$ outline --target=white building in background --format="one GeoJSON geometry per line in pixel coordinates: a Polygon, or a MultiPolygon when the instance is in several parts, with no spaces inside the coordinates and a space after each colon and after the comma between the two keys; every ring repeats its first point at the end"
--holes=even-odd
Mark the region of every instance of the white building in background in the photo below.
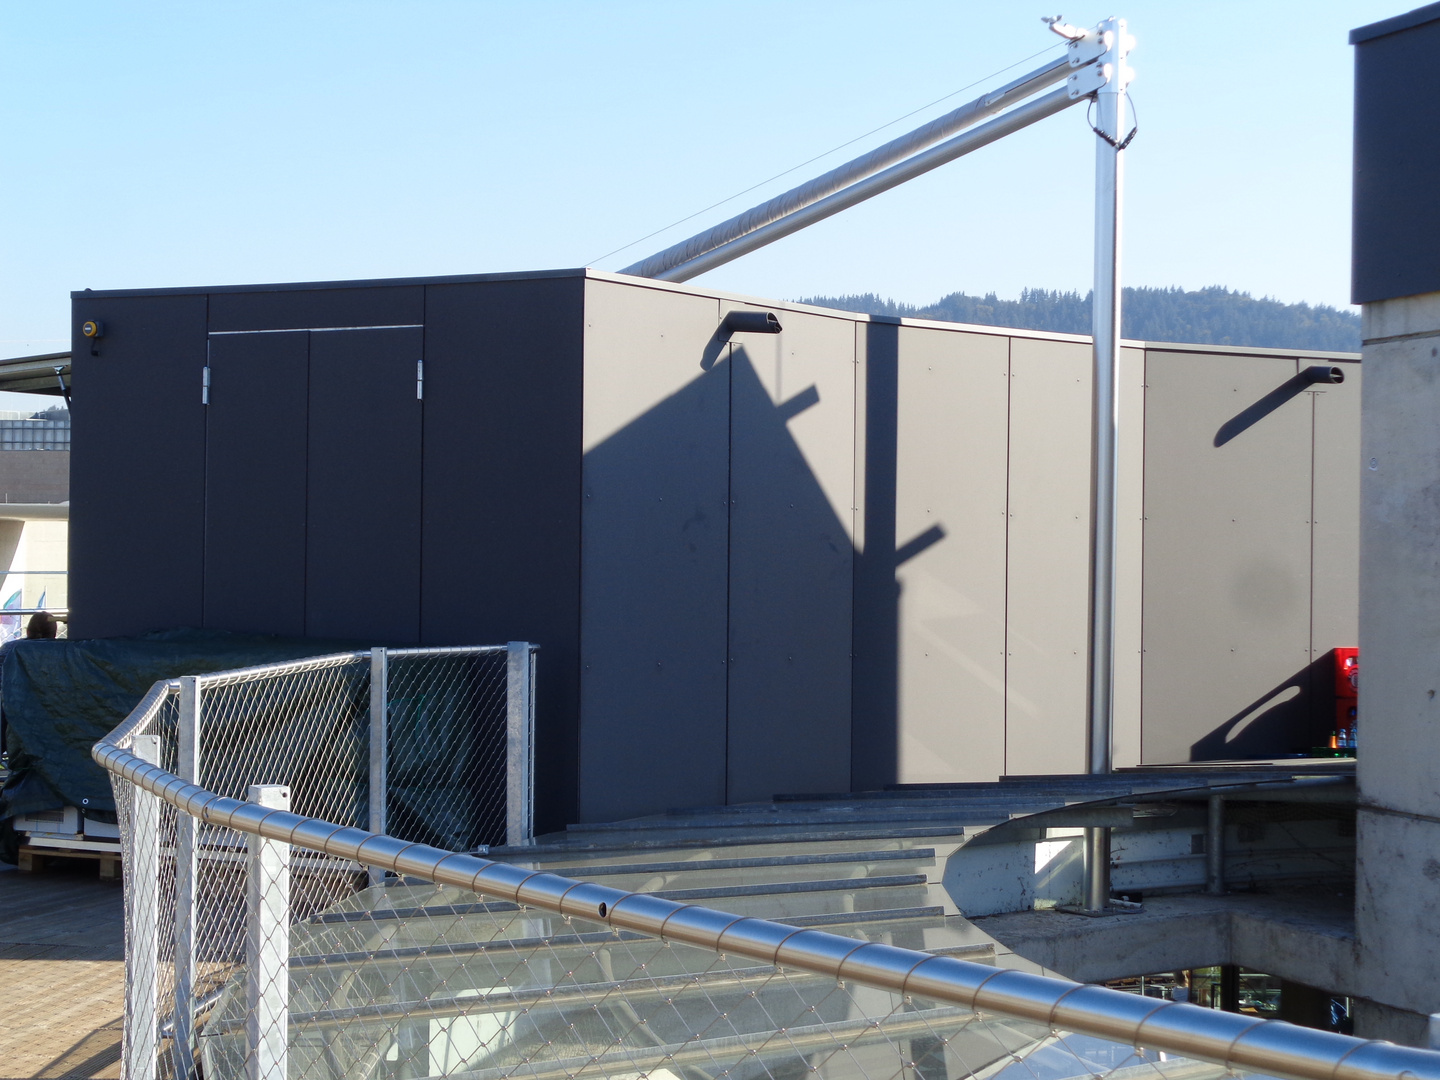
{"type": "Polygon", "coordinates": [[[0,411],[0,641],[22,634],[30,612],[47,610],[63,619],[68,615],[68,569],[70,414],[61,390],[68,394],[70,355],[65,353],[0,361],[0,390],[34,394],[35,409],[0,411]]]}

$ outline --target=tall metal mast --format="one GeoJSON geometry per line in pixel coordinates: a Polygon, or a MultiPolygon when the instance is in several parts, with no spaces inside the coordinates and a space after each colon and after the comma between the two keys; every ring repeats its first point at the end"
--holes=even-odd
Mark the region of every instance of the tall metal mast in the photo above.
{"type": "MultiPolygon", "coordinates": [[[[1121,327],[1120,238],[1126,88],[1133,75],[1125,60],[1133,44],[1123,19],[1111,17],[1089,31],[1066,25],[1058,17],[1044,20],[1069,43],[1067,55],[815,179],[626,268],[626,274],[683,282],[1080,102],[1092,103],[1097,141],[1095,201],[1091,513],[1087,701],[1087,771],[1092,774],[1107,774],[1113,767],[1113,730],[1119,336],[1121,327]],[[1038,98],[1032,95],[1064,79],[1065,87],[1038,98]]],[[[1085,835],[1086,876],[1084,910],[1098,915],[1110,907],[1109,831],[1092,827],[1085,835]]]]}
{"type": "MultiPolygon", "coordinates": [[[[1090,774],[1110,773],[1113,763],[1114,650],[1118,464],[1118,382],[1121,318],[1120,254],[1125,97],[1131,74],[1125,61],[1130,45],[1124,20],[1111,17],[1096,28],[1105,51],[1098,61],[1107,75],[1095,98],[1096,149],[1094,271],[1092,319],[1093,345],[1090,608],[1087,722],[1088,742],[1087,765],[1090,774]]],[[[1089,828],[1085,834],[1086,908],[1095,913],[1106,909],[1110,900],[1110,834],[1106,828],[1089,828]]]]}

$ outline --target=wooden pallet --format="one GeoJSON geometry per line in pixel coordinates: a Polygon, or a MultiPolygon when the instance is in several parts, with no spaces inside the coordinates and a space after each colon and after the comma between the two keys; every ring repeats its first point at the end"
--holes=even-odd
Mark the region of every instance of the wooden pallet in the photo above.
{"type": "Polygon", "coordinates": [[[49,861],[55,859],[90,859],[99,861],[99,876],[101,880],[118,880],[120,876],[120,851],[66,849],[23,845],[19,847],[17,867],[21,872],[32,872],[43,870],[49,861]]]}

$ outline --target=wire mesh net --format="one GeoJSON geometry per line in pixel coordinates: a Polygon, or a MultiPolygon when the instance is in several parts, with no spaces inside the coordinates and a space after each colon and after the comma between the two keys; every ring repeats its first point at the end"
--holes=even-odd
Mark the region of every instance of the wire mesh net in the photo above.
{"type": "Polygon", "coordinates": [[[369,806],[369,762],[370,658],[343,655],[258,670],[200,677],[199,690],[198,784],[219,795],[244,800],[251,785],[285,785],[291,788],[295,812],[346,825],[364,826],[369,806]]]}
{"type": "MultiPolygon", "coordinates": [[[[366,828],[373,798],[386,800],[390,834],[456,851],[505,840],[507,793],[515,783],[507,774],[507,655],[504,649],[405,650],[390,658],[383,730],[390,785],[371,788],[372,655],[346,654],[197,678],[192,711],[179,682],[158,686],[128,723],[122,746],[217,795],[255,801],[258,787],[284,790],[288,810],[341,825],[366,828]]],[[[156,1058],[160,1075],[192,1075],[193,1017],[205,1017],[223,997],[257,946],[246,935],[254,930],[255,840],[243,833],[194,818],[114,777],[126,896],[127,984],[126,1034],[127,1060],[156,1058]]],[[[289,924],[333,907],[368,884],[366,869],[354,863],[299,849],[285,858],[286,899],[268,934],[280,936],[279,955],[288,953],[289,924]]]]}
{"type": "Polygon", "coordinates": [[[493,779],[507,775],[507,653],[502,650],[457,653],[396,650],[388,660],[389,729],[387,834],[456,851],[506,843],[507,788],[493,779]]]}
{"type": "MultiPolygon", "coordinates": [[[[251,1003],[267,990],[247,990],[247,979],[258,977],[272,990],[283,981],[289,1004],[285,1070],[294,1077],[445,1077],[568,1080],[582,1076],[620,1080],[794,1080],[807,1075],[864,1080],[958,1080],[963,1077],[1050,1080],[1072,1077],[1162,1078],[1220,1076],[1225,1070],[1083,1036],[688,946],[422,882],[390,880],[320,911],[295,911],[284,972],[236,972],[205,1019],[197,1043],[206,1078],[244,1077],[252,1066],[251,1003]]],[[[867,939],[890,942],[893,930],[873,930],[867,939]]]]}
{"type": "MultiPolygon", "coordinates": [[[[475,1080],[798,1080],[813,1073],[835,1080],[1069,1080],[1199,1080],[1224,1074],[1223,1068],[738,956],[485,897],[455,886],[385,875],[353,862],[199,820],[115,777],[125,868],[127,957],[125,1064],[127,1076],[255,1080],[453,1077],[475,1080]]],[[[203,678],[199,684],[198,775],[211,791],[348,825],[366,816],[371,657],[359,654],[203,678]]],[[[402,786],[432,784],[483,809],[454,817],[446,847],[504,825],[504,807],[471,777],[508,760],[505,717],[516,682],[501,657],[393,655],[385,675],[390,694],[390,763],[402,786]],[[464,742],[457,717],[470,717],[475,738],[464,742]]],[[[186,770],[188,698],[173,684],[153,690],[116,742],[174,774],[186,770]]],[[[928,940],[907,910],[843,924],[852,938],[914,948],[928,940]]]]}

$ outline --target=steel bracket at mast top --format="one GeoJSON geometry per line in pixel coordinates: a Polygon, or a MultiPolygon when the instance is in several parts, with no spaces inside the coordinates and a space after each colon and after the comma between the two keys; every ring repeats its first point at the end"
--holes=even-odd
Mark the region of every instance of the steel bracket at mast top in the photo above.
{"type": "MultiPolygon", "coordinates": [[[[1134,79],[1134,72],[1126,60],[1136,40],[1126,30],[1125,19],[1112,18],[1107,20],[1094,30],[1088,31],[1083,39],[1072,43],[1072,50],[1083,44],[1092,49],[1093,59],[1081,70],[1070,76],[1067,85],[1074,99],[1108,90],[1122,94],[1134,79]]],[[[1118,136],[1117,132],[1109,132],[1113,136],[1118,136]]]]}

